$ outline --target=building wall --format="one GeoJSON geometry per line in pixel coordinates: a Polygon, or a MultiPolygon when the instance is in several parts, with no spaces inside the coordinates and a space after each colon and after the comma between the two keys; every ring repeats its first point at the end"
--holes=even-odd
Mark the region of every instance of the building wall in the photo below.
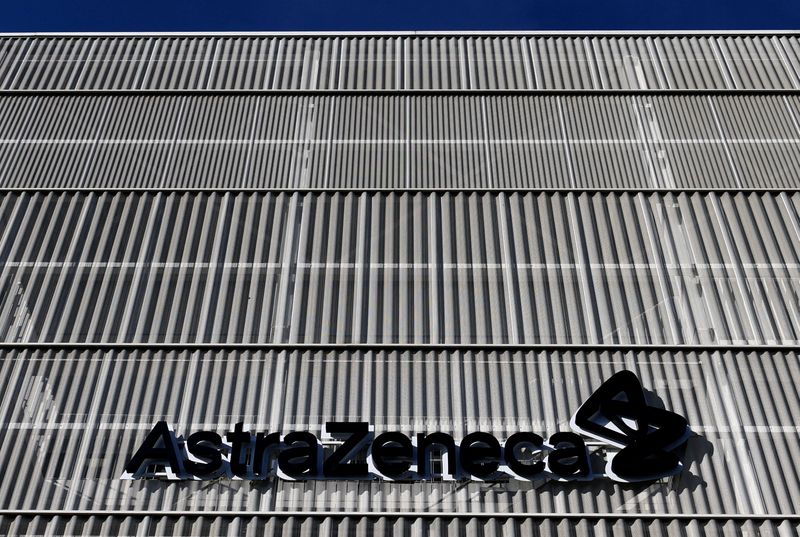
{"type": "Polygon", "coordinates": [[[794,34],[399,34],[388,35],[0,36],[0,534],[96,535],[297,534],[518,535],[791,535],[799,533],[800,375],[797,348],[800,337],[800,43],[794,34]],[[569,429],[569,417],[600,383],[621,368],[638,373],[652,402],[686,416],[694,433],[683,452],[684,473],[648,484],[523,482],[213,481],[121,480],[124,464],[157,420],[166,420],[181,434],[203,429],[224,432],[241,420],[257,431],[312,430],[331,420],[369,420],[377,430],[445,431],[458,438],[479,429],[503,438],[521,429],[545,435],[569,429]]]}

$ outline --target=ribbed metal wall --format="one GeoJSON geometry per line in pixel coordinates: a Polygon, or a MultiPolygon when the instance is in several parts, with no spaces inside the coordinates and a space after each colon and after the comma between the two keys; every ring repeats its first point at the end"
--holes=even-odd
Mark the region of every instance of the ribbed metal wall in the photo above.
{"type": "Polygon", "coordinates": [[[98,350],[2,350],[0,382],[4,395],[0,409],[0,509],[106,511],[231,511],[249,515],[264,511],[500,513],[557,514],[784,515],[800,514],[800,474],[794,462],[800,454],[800,441],[795,412],[800,406],[800,366],[795,352],[525,351],[366,351],[98,350]],[[686,416],[695,433],[686,447],[684,473],[652,485],[624,486],[602,479],[583,484],[444,482],[390,483],[359,481],[230,481],[165,483],[119,480],[125,463],[157,419],[166,419],[180,435],[206,428],[223,432],[240,420],[256,431],[318,430],[326,420],[369,420],[378,431],[399,430],[407,433],[440,430],[458,437],[481,429],[502,438],[522,429],[549,435],[568,428],[569,417],[603,380],[624,367],[638,373],[656,403],[686,416]]]}
{"type": "Polygon", "coordinates": [[[15,188],[137,188],[326,189],[660,189],[798,189],[800,173],[800,99],[796,95],[662,96],[455,96],[174,96],[133,95],[127,96],[0,96],[0,184],[15,188]]]}
{"type": "Polygon", "coordinates": [[[800,528],[794,523],[775,521],[719,521],[558,520],[510,519],[501,517],[485,518],[454,518],[445,516],[432,518],[382,516],[378,517],[343,516],[339,517],[294,517],[154,516],[142,515],[137,517],[106,516],[42,517],[19,517],[14,519],[0,516],[0,531],[8,535],[61,534],[80,536],[112,535],[122,537],[145,534],[157,536],[236,535],[250,536],[273,535],[292,537],[319,537],[389,535],[496,537],[512,535],[523,535],[549,537],[592,537],[598,535],[626,535],[648,537],[698,537],[702,536],[719,537],[739,536],[778,537],[796,534],[800,528]]]}
{"type": "Polygon", "coordinates": [[[547,194],[402,194],[121,193],[89,194],[63,193],[8,193],[0,196],[0,336],[5,341],[41,342],[474,343],[537,343],[796,344],[800,339],[800,193],[789,194],[547,194]]]}
{"type": "Polygon", "coordinates": [[[787,34],[498,35],[0,36],[0,343],[0,519],[0,534],[151,535],[241,534],[348,535],[795,535],[800,534],[800,427],[800,359],[800,72],[800,38],[787,34]],[[547,434],[568,429],[568,418],[604,378],[625,367],[639,373],[653,403],[686,415],[695,433],[683,454],[686,472],[653,484],[621,486],[605,479],[582,484],[218,481],[172,483],[119,480],[123,464],[156,420],[167,419],[182,434],[205,428],[223,432],[239,420],[258,430],[314,430],[328,419],[369,420],[380,430],[446,431],[460,437],[479,428],[502,438],[521,429],[547,434]]]}
{"type": "Polygon", "coordinates": [[[226,37],[219,36],[35,37],[0,37],[0,89],[362,89],[379,90],[402,89],[799,89],[800,43],[795,35],[774,35],[708,36],[699,35],[631,36],[388,36],[226,37]]]}

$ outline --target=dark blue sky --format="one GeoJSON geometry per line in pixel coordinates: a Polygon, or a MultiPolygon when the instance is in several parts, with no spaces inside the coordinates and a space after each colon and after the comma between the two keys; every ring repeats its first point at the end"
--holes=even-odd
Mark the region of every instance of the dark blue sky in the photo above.
{"type": "Polygon", "coordinates": [[[5,0],[0,8],[0,32],[31,31],[282,31],[305,30],[482,30],[523,29],[527,30],[614,29],[800,29],[800,0],[616,0],[609,1],[567,0],[558,1],[516,0],[461,1],[433,0],[388,1],[384,0],[259,0],[137,0],[5,0]]]}

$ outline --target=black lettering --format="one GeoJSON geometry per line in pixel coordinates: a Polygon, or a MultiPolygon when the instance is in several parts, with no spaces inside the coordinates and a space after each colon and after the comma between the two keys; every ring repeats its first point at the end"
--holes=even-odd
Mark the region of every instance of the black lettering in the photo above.
{"type": "Polygon", "coordinates": [[[186,471],[193,475],[203,478],[215,477],[219,472],[222,467],[222,438],[216,433],[208,431],[200,431],[189,436],[187,440],[187,451],[201,461],[199,462],[187,458],[184,464],[186,471]]]}
{"type": "Polygon", "coordinates": [[[548,455],[548,466],[550,471],[559,477],[566,478],[584,477],[590,475],[590,467],[586,445],[581,437],[575,433],[567,432],[560,432],[551,436],[549,442],[555,449],[548,455]]]}
{"type": "Polygon", "coordinates": [[[506,440],[504,447],[504,457],[508,468],[521,477],[530,479],[541,473],[545,470],[545,463],[542,461],[537,461],[529,464],[522,462],[519,458],[521,450],[527,447],[531,454],[540,451],[543,445],[543,438],[535,433],[529,432],[520,432],[514,434],[506,440]]]}
{"type": "Polygon", "coordinates": [[[373,464],[379,473],[389,478],[395,479],[400,477],[407,473],[411,465],[413,458],[413,446],[409,437],[399,432],[387,432],[376,437],[371,446],[371,457],[373,464]]]}
{"type": "Polygon", "coordinates": [[[272,473],[273,459],[273,454],[280,446],[280,433],[276,432],[271,434],[259,433],[256,436],[253,460],[253,474],[258,478],[262,479],[267,477],[272,473]]]}
{"type": "Polygon", "coordinates": [[[457,456],[455,442],[452,436],[448,434],[439,432],[429,434],[421,433],[417,434],[417,460],[418,472],[423,476],[429,476],[431,472],[429,465],[430,461],[428,451],[437,446],[444,449],[447,454],[447,473],[452,476],[457,475],[456,458],[457,456]]]}
{"type": "Polygon", "coordinates": [[[126,473],[134,477],[139,477],[146,467],[146,463],[168,465],[174,474],[183,474],[183,469],[181,465],[181,458],[175,436],[165,421],[159,421],[148,434],[141,446],[129,461],[125,468],[126,473]]]}
{"type": "Polygon", "coordinates": [[[235,424],[234,431],[230,431],[226,433],[226,438],[231,444],[231,450],[230,465],[232,473],[236,476],[242,478],[247,478],[248,462],[248,449],[252,442],[252,436],[250,432],[243,432],[243,422],[239,422],[235,424]]]}
{"type": "Polygon", "coordinates": [[[324,461],[323,472],[326,477],[337,478],[365,478],[369,475],[367,462],[356,462],[344,463],[343,461],[348,460],[367,440],[369,432],[369,424],[365,422],[327,422],[325,428],[327,433],[335,438],[344,437],[344,443],[337,449],[324,461]]]}
{"type": "Polygon", "coordinates": [[[292,478],[307,478],[317,476],[319,471],[319,447],[316,436],[308,432],[293,432],[285,436],[284,443],[287,447],[280,452],[278,459],[279,468],[283,473],[292,478]]]}
{"type": "Polygon", "coordinates": [[[473,476],[479,478],[484,478],[496,473],[499,467],[500,447],[500,443],[495,437],[490,434],[482,432],[475,432],[464,437],[461,443],[460,450],[460,457],[462,466],[464,470],[473,476]]]}

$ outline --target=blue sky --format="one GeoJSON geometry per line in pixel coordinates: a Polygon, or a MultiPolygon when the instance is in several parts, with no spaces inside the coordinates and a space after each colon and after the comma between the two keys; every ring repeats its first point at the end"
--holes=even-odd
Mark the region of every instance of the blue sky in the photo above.
{"type": "Polygon", "coordinates": [[[521,0],[460,1],[430,0],[411,0],[403,2],[380,0],[293,0],[277,1],[228,0],[224,1],[190,0],[5,0],[0,8],[0,32],[32,31],[258,31],[339,30],[555,30],[706,29],[800,29],[800,0],[618,0],[606,1],[572,0],[553,1],[521,0]]]}

